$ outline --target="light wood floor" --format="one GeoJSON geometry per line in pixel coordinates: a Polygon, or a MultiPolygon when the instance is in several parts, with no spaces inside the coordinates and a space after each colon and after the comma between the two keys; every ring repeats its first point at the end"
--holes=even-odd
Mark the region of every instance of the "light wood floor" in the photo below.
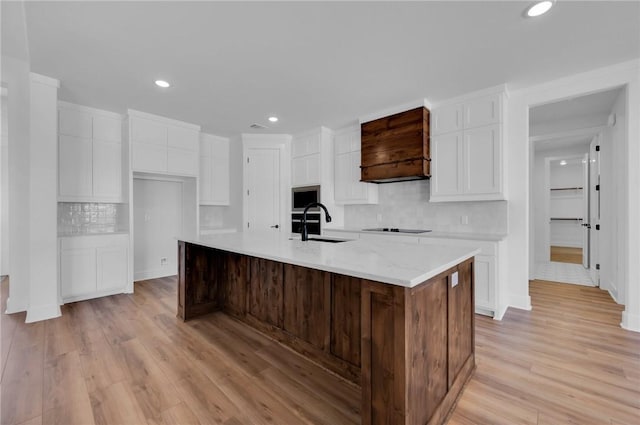
{"type": "Polygon", "coordinates": [[[583,264],[583,252],[582,248],[567,247],[555,246],[550,246],[550,260],[553,262],[559,262],[579,264],[583,264]]]}
{"type": "MultiPolygon", "coordinates": [[[[135,295],[121,295],[65,305],[62,318],[24,325],[24,314],[2,315],[2,372],[0,424],[203,424],[359,424],[360,389],[316,366],[264,336],[220,313],[184,323],[175,318],[175,279],[167,278],[137,283],[135,295]]],[[[501,323],[479,315],[476,321],[477,371],[467,387],[449,423],[454,424],[640,424],[640,335],[619,329],[621,309],[606,294],[595,288],[535,281],[530,284],[534,311],[509,310],[501,323]]],[[[2,309],[6,304],[7,280],[2,283],[2,309]]]]}

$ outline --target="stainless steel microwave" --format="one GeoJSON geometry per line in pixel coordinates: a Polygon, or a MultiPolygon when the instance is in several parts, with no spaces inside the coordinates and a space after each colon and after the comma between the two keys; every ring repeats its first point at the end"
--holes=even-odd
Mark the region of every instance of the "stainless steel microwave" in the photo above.
{"type": "MultiPolygon", "coordinates": [[[[320,197],[320,186],[308,186],[304,187],[298,187],[292,188],[292,211],[303,211],[306,206],[311,203],[317,202],[321,202],[320,197]]],[[[310,209],[310,211],[319,211],[319,207],[315,207],[310,209]]]]}

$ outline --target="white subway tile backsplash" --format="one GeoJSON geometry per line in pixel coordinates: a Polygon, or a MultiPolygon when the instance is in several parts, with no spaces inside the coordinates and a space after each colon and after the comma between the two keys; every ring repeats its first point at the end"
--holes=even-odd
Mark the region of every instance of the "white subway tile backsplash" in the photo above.
{"type": "Polygon", "coordinates": [[[128,230],[128,212],[126,204],[103,203],[84,203],[62,202],[58,204],[58,234],[63,235],[89,234],[102,233],[110,233],[123,232],[128,230]]]}
{"type": "Polygon", "coordinates": [[[345,227],[350,228],[385,227],[422,228],[445,232],[473,232],[489,234],[506,234],[508,229],[507,201],[458,202],[440,203],[428,203],[430,182],[426,180],[414,181],[385,184],[379,186],[379,205],[351,205],[345,206],[345,227]],[[461,216],[468,216],[468,224],[462,224],[461,216]],[[377,220],[381,214],[382,220],[377,220]]]}

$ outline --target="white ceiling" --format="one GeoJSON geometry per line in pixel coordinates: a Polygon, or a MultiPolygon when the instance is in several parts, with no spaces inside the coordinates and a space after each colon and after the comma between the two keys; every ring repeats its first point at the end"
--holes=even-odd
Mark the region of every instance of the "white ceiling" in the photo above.
{"type": "Polygon", "coordinates": [[[29,2],[24,5],[32,71],[61,79],[60,99],[119,112],[132,108],[202,125],[204,131],[229,136],[251,131],[248,126],[255,122],[267,124],[266,118],[273,113],[281,118],[271,132],[295,133],[323,125],[336,129],[364,115],[426,97],[433,103],[464,93],[504,83],[520,87],[640,57],[640,2],[579,2],[559,0],[549,14],[535,20],[521,17],[529,1],[413,2],[29,2]],[[151,85],[154,79],[162,77],[175,85],[165,92],[151,85]]]}
{"type": "Polygon", "coordinates": [[[533,126],[548,122],[557,121],[572,121],[578,118],[587,116],[603,118],[606,122],[606,117],[610,114],[615,101],[620,94],[621,88],[614,90],[609,90],[587,95],[581,96],[531,108],[529,118],[530,125],[533,126]]]}
{"type": "Polygon", "coordinates": [[[572,98],[531,108],[529,115],[530,130],[535,150],[563,149],[568,147],[582,145],[586,150],[594,137],[606,123],[616,101],[622,93],[622,89],[618,88],[572,98]]]}

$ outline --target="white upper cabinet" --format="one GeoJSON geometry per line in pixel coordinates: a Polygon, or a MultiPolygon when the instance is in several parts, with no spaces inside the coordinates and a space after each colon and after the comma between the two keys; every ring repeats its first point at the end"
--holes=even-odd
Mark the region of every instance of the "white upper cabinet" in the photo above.
{"type": "Polygon", "coordinates": [[[59,201],[82,202],[122,202],[122,117],[113,113],[59,101],[59,142],[58,197],[59,201]]]}
{"type": "Polygon", "coordinates": [[[436,135],[455,131],[462,130],[463,126],[463,111],[464,109],[462,104],[454,104],[435,109],[430,114],[430,131],[431,135],[436,135]]]}
{"type": "Polygon", "coordinates": [[[370,183],[364,183],[360,181],[361,150],[360,126],[355,126],[343,129],[336,132],[334,140],[335,151],[334,164],[335,198],[336,204],[373,204],[378,202],[378,185],[370,183]]]}
{"type": "Polygon", "coordinates": [[[200,205],[229,205],[230,201],[230,152],[229,139],[208,134],[200,134],[200,205]]]}
{"type": "Polygon", "coordinates": [[[188,176],[197,176],[199,167],[199,138],[200,130],[199,126],[141,112],[129,110],[129,126],[132,156],[132,171],[137,172],[144,172],[188,176]]]}
{"type": "Polygon", "coordinates": [[[308,134],[294,136],[291,149],[292,155],[292,185],[295,187],[321,184],[321,175],[320,170],[322,158],[320,151],[320,145],[321,133],[310,133],[308,134]]]}
{"type": "Polygon", "coordinates": [[[464,128],[466,129],[484,126],[501,122],[502,104],[502,95],[498,94],[495,95],[474,99],[464,103],[464,128]]]}
{"type": "Polygon", "coordinates": [[[504,199],[502,154],[503,146],[503,112],[505,97],[504,92],[494,93],[486,95],[471,97],[467,100],[458,101],[434,108],[431,115],[431,126],[433,133],[431,140],[432,173],[430,202],[459,201],[500,200],[504,199]]]}

